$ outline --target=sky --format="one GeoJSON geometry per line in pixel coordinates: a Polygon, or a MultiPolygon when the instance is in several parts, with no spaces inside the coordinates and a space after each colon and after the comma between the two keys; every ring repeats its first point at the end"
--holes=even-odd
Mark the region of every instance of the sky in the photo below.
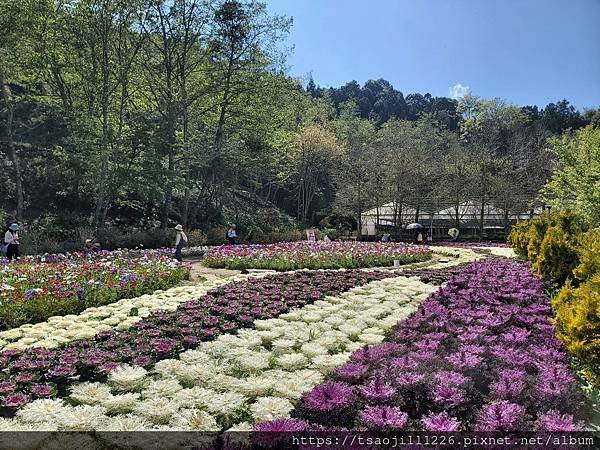
{"type": "Polygon", "coordinates": [[[517,105],[544,105],[565,98],[580,109],[600,107],[600,0],[265,0],[269,12],[293,17],[294,24],[285,44],[294,47],[287,61],[289,74],[307,81],[311,73],[318,86],[339,86],[354,79],[361,84],[370,79],[384,78],[405,94],[415,92],[458,97],[467,92],[486,98],[499,97],[517,105]]]}

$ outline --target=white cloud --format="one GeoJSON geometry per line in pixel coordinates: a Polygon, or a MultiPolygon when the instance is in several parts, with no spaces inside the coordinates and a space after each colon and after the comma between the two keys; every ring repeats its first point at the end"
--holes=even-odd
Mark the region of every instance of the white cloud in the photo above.
{"type": "Polygon", "coordinates": [[[463,86],[463,85],[459,83],[452,86],[449,89],[450,97],[456,100],[458,100],[470,93],[470,87],[468,86],[463,86]]]}

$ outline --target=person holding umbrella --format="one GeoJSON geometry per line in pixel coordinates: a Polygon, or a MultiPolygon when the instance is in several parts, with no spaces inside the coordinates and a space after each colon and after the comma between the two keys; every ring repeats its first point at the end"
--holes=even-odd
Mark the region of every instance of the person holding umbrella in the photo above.
{"type": "Polygon", "coordinates": [[[406,226],[406,230],[415,230],[415,243],[420,244],[424,243],[423,242],[423,235],[421,231],[420,231],[423,227],[421,224],[417,223],[412,223],[406,226]]]}

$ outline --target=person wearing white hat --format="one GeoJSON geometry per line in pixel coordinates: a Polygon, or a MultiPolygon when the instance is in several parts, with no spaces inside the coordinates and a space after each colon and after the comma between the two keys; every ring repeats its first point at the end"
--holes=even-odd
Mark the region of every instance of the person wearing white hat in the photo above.
{"type": "Polygon", "coordinates": [[[185,233],[181,224],[178,224],[175,228],[176,232],[177,231],[175,243],[176,250],[175,251],[175,257],[178,261],[182,261],[182,248],[188,243],[188,239],[185,233]]]}
{"type": "Polygon", "coordinates": [[[12,223],[9,227],[5,234],[4,238],[4,242],[6,246],[6,255],[10,262],[12,260],[16,260],[20,257],[19,248],[19,236],[18,232],[20,228],[17,223],[12,223]]]}

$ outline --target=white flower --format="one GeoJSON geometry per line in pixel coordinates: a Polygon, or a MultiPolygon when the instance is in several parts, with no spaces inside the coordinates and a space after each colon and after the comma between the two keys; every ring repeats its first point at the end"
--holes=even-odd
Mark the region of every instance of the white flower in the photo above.
{"type": "Polygon", "coordinates": [[[192,409],[184,409],[175,414],[171,420],[170,425],[181,430],[206,431],[218,431],[221,429],[218,425],[214,417],[213,417],[208,413],[204,411],[192,409]]]}
{"type": "Polygon", "coordinates": [[[112,394],[111,393],[110,389],[107,385],[96,382],[94,383],[85,382],[76,385],[71,388],[70,397],[78,402],[89,405],[99,404],[112,394]]]}
{"type": "Polygon", "coordinates": [[[168,359],[157,362],[154,367],[153,372],[158,373],[164,376],[172,375],[171,376],[175,375],[179,371],[183,364],[183,362],[179,360],[175,359],[168,359]]]}
{"type": "Polygon", "coordinates": [[[280,381],[274,385],[274,393],[282,397],[294,400],[297,400],[301,398],[304,392],[311,390],[315,385],[308,381],[295,378],[291,379],[285,379],[280,381]]]}
{"type": "Polygon", "coordinates": [[[214,397],[211,403],[207,405],[208,411],[219,416],[227,417],[235,415],[238,411],[246,402],[246,398],[244,395],[232,392],[225,392],[214,397]]]}
{"type": "Polygon", "coordinates": [[[276,364],[280,367],[287,370],[293,370],[305,367],[308,363],[308,360],[306,356],[300,353],[291,353],[278,356],[276,359],[276,364]]]}
{"type": "Polygon", "coordinates": [[[256,422],[273,420],[282,417],[288,417],[290,412],[294,407],[290,401],[279,397],[260,397],[250,406],[250,410],[254,419],[256,422]]]}
{"type": "Polygon", "coordinates": [[[179,358],[180,360],[189,364],[204,364],[213,361],[211,357],[206,353],[198,350],[189,350],[180,354],[179,358]]]}
{"type": "Polygon", "coordinates": [[[134,391],[140,388],[146,379],[147,371],[141,367],[134,367],[127,365],[122,365],[109,372],[108,381],[115,389],[126,392],[129,391],[134,391]]]}
{"type": "Polygon", "coordinates": [[[140,394],[136,393],[125,393],[127,394],[115,395],[111,395],[109,396],[101,402],[101,406],[105,407],[110,413],[120,413],[129,412],[133,410],[137,404],[139,400],[140,394]]]}
{"type": "Polygon", "coordinates": [[[102,426],[109,419],[105,415],[106,409],[98,406],[81,405],[71,408],[65,408],[61,414],[57,419],[57,423],[59,431],[92,431],[102,426]]]}
{"type": "Polygon", "coordinates": [[[160,380],[151,381],[148,385],[142,392],[143,397],[145,398],[166,397],[170,397],[177,392],[183,388],[176,380],[172,379],[158,379],[160,380]]]}
{"type": "Polygon", "coordinates": [[[296,344],[294,340],[288,339],[283,339],[279,338],[272,342],[272,352],[276,354],[282,354],[289,353],[296,344]]]}
{"type": "Polygon", "coordinates": [[[138,403],[134,410],[136,413],[156,424],[167,424],[178,409],[178,404],[175,402],[169,399],[161,397],[154,397],[138,403]]]}
{"type": "Polygon", "coordinates": [[[211,402],[212,398],[219,394],[213,390],[197,387],[187,389],[183,389],[174,394],[174,400],[183,407],[194,408],[206,408],[209,403],[211,402]]]}
{"type": "Polygon", "coordinates": [[[309,342],[301,345],[301,350],[305,355],[309,357],[313,357],[319,355],[324,355],[328,354],[328,350],[317,343],[311,342],[309,342]]]}
{"type": "Polygon", "coordinates": [[[39,399],[25,405],[17,412],[16,417],[21,421],[29,423],[40,423],[54,420],[64,411],[64,401],[60,399],[39,399]]]}
{"type": "Polygon", "coordinates": [[[383,335],[379,334],[367,333],[363,333],[358,336],[358,339],[365,344],[369,344],[372,345],[382,343],[385,337],[383,335]]]}
{"type": "Polygon", "coordinates": [[[263,370],[269,367],[269,355],[254,352],[237,358],[237,363],[240,369],[245,372],[258,372],[263,370]]]}
{"type": "Polygon", "coordinates": [[[319,355],[312,358],[312,365],[319,370],[324,373],[328,373],[332,371],[337,367],[342,365],[346,363],[349,358],[350,354],[346,353],[341,354],[333,355],[319,355]]]}
{"type": "Polygon", "coordinates": [[[270,378],[266,377],[254,377],[252,376],[244,379],[240,379],[238,383],[235,388],[235,390],[241,393],[250,397],[255,397],[268,394],[268,393],[273,387],[276,381],[270,378]]]}
{"type": "MultiPolygon", "coordinates": [[[[134,414],[127,414],[125,415],[117,415],[112,417],[102,426],[98,428],[98,431],[122,431],[127,432],[148,430],[152,428],[152,424],[142,417],[134,414]]],[[[119,434],[119,436],[122,440],[123,435],[119,434]]]]}

